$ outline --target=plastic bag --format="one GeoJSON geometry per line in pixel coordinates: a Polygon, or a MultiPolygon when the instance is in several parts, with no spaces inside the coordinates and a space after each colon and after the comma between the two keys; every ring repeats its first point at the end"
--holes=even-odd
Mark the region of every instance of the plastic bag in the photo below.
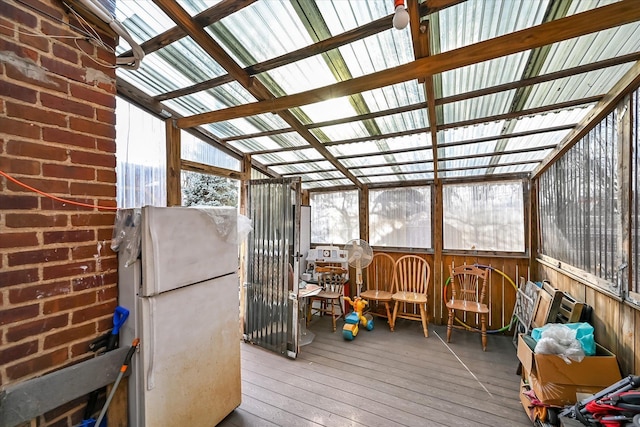
{"type": "Polygon", "coordinates": [[[534,351],[539,354],[555,354],[561,357],[567,363],[574,361],[580,362],[585,357],[585,353],[579,340],[576,339],[576,330],[569,327],[563,324],[548,324],[543,327],[535,329],[543,329],[540,333],[540,337],[537,341],[534,351]]]}
{"type": "MultiPolygon", "coordinates": [[[[580,322],[576,323],[559,324],[575,331],[575,338],[579,341],[586,356],[592,356],[596,354],[596,346],[594,336],[594,330],[593,326],[585,322],[580,322]]],[[[542,327],[533,329],[531,336],[536,340],[540,340],[540,335],[545,329],[551,325],[559,325],[554,323],[545,325],[542,327]]]]}

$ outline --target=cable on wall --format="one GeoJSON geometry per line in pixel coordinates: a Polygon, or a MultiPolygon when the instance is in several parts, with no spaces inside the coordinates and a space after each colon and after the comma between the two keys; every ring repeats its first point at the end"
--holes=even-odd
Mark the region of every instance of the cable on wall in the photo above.
{"type": "Polygon", "coordinates": [[[43,196],[47,197],[60,202],[83,207],[92,208],[103,210],[111,210],[115,211],[118,210],[118,207],[113,207],[97,205],[88,204],[74,201],[58,197],[46,192],[39,190],[24,183],[12,177],[3,171],[0,170],[0,175],[3,176],[14,183],[43,196]]]}

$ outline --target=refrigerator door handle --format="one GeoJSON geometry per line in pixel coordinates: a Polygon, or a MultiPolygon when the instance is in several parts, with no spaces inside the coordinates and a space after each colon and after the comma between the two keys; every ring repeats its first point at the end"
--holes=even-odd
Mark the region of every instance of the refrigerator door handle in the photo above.
{"type": "Polygon", "coordinates": [[[154,374],[155,356],[156,352],[154,348],[154,344],[157,338],[156,333],[156,321],[155,317],[156,309],[156,303],[155,298],[146,298],[146,300],[149,305],[149,321],[145,325],[150,329],[148,337],[151,337],[146,346],[149,355],[144,355],[144,357],[148,357],[147,372],[146,371],[147,390],[152,390],[155,386],[155,378],[154,374]]]}

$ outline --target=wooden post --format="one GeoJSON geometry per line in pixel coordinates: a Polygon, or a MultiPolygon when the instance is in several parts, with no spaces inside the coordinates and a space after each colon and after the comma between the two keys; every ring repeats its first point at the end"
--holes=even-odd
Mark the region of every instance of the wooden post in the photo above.
{"type": "Polygon", "coordinates": [[[177,127],[175,119],[170,118],[165,120],[166,136],[166,156],[167,178],[167,206],[181,206],[181,141],[180,128],[177,127]]]}
{"type": "Polygon", "coordinates": [[[433,233],[432,231],[433,240],[432,244],[434,251],[434,260],[432,273],[434,286],[433,299],[432,303],[433,307],[433,313],[434,319],[446,319],[446,316],[442,316],[442,291],[445,278],[448,277],[446,266],[442,266],[443,258],[442,254],[443,248],[443,199],[442,182],[440,179],[436,179],[433,186],[434,196],[434,205],[432,210],[433,214],[433,233]]]}

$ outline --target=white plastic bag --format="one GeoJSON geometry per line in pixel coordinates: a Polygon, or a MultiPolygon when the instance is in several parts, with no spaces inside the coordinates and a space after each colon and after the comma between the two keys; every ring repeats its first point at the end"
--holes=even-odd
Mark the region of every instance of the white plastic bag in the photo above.
{"type": "Polygon", "coordinates": [[[580,342],[576,337],[576,331],[562,324],[551,324],[547,325],[536,345],[534,351],[539,354],[555,354],[561,357],[568,365],[572,361],[581,362],[585,356],[584,351],[580,342]]]}

